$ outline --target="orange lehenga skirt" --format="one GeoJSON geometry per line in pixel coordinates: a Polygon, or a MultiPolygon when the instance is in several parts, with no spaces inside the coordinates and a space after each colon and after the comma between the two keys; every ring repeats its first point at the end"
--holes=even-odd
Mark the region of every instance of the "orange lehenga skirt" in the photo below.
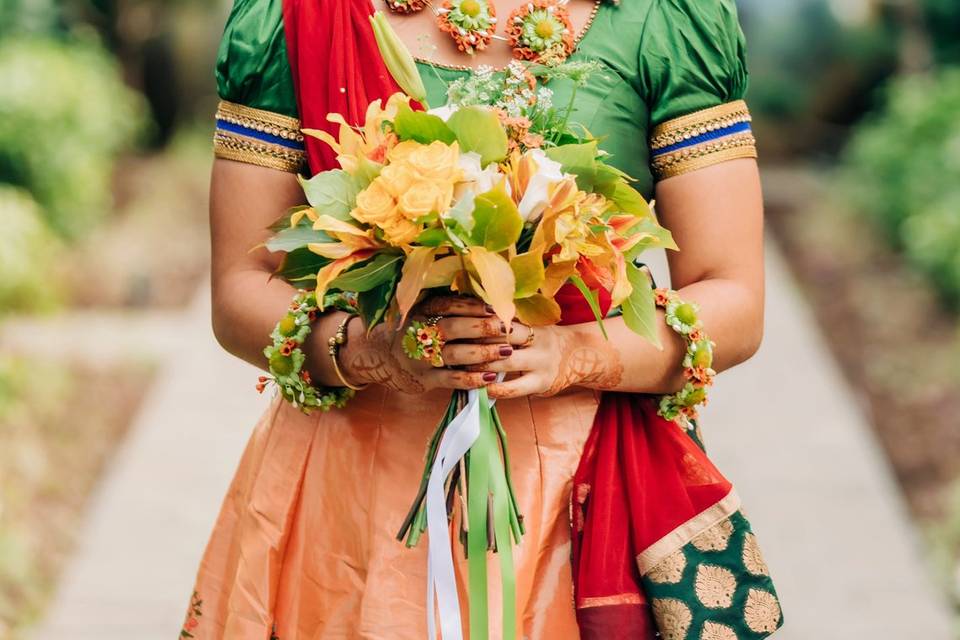
{"type": "MultiPolygon", "coordinates": [[[[421,640],[426,637],[426,546],[408,549],[394,537],[419,486],[427,443],[447,405],[450,392],[440,391],[413,397],[378,387],[359,394],[346,409],[305,416],[282,401],[274,401],[256,426],[223,505],[201,563],[182,637],[203,639],[354,640],[421,640]]],[[[576,389],[551,398],[525,398],[497,403],[508,435],[513,478],[527,532],[515,551],[518,600],[518,636],[529,640],[578,639],[571,573],[570,499],[572,478],[596,412],[598,397],[593,391],[576,389]]],[[[457,542],[454,554],[464,594],[467,565],[457,542]]],[[[491,616],[498,621],[499,594],[490,594],[491,616]]],[[[492,624],[491,634],[499,634],[498,625],[492,624]]]]}

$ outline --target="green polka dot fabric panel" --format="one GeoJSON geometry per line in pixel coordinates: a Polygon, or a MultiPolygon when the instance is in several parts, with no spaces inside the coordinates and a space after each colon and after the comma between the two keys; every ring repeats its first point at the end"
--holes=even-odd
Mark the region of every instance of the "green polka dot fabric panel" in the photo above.
{"type": "Polygon", "coordinates": [[[741,512],[738,511],[698,535],[684,546],[663,559],[643,576],[643,581],[661,637],[667,640],[757,640],[768,637],[783,624],[782,612],[769,572],[749,523],[741,512]]]}

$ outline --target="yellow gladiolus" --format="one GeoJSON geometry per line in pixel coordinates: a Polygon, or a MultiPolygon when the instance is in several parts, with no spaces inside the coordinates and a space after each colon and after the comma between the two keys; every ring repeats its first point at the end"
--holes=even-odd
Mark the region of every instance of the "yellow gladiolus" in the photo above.
{"type": "Polygon", "coordinates": [[[370,19],[373,30],[380,52],[391,75],[403,91],[415,100],[426,106],[426,91],[415,62],[408,49],[396,34],[382,12],[377,11],[370,19]]]}

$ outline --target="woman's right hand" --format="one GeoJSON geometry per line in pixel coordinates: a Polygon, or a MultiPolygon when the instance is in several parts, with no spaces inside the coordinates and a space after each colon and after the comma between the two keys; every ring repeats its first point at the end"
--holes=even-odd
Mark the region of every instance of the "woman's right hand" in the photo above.
{"type": "Polygon", "coordinates": [[[505,326],[481,300],[464,296],[443,296],[427,299],[412,310],[410,319],[442,318],[436,323],[446,343],[442,351],[445,367],[433,367],[429,363],[409,358],[401,346],[406,323],[400,331],[395,323],[381,323],[368,335],[360,322],[351,322],[347,342],[341,350],[341,365],[348,380],[355,384],[379,384],[404,393],[417,394],[434,389],[477,389],[495,381],[497,373],[468,371],[456,367],[479,365],[510,357],[515,345],[523,344],[529,337],[529,329],[515,322],[508,338],[505,326]]]}

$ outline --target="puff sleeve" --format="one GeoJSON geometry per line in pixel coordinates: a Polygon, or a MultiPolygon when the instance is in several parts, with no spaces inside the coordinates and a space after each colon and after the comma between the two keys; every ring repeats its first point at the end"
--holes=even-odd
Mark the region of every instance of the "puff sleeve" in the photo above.
{"type": "Polygon", "coordinates": [[[293,81],[287,54],[282,11],[282,0],[235,0],[219,48],[216,67],[218,93],[221,99],[217,109],[214,148],[217,157],[249,163],[285,171],[299,172],[304,164],[304,145],[298,118],[293,81]]]}
{"type": "Polygon", "coordinates": [[[739,24],[734,0],[655,0],[645,24],[640,51],[640,77],[641,91],[650,111],[650,140],[651,168],[656,179],[664,179],[735,158],[756,157],[755,141],[751,132],[749,111],[743,99],[748,85],[744,38],[739,24]]]}

